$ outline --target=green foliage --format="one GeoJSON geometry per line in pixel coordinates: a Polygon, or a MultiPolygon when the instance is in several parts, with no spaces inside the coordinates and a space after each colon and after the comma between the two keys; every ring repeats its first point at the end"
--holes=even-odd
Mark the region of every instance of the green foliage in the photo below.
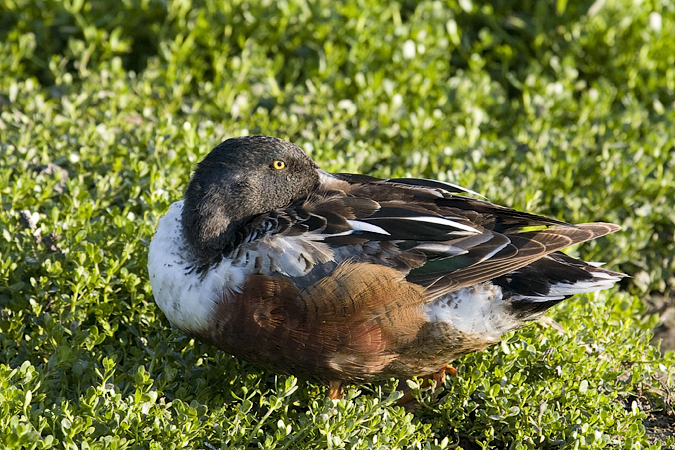
{"type": "Polygon", "coordinates": [[[643,448],[649,446],[643,421],[650,410],[674,413],[667,396],[646,396],[660,380],[671,383],[675,357],[649,346],[649,331],[655,324],[638,298],[654,294],[671,295],[675,287],[675,46],[675,7],[668,1],[497,2],[447,1],[400,2],[304,0],[246,2],[209,0],[123,1],[0,0],[0,445],[4,448],[567,448],[643,448]],[[567,301],[551,315],[565,326],[565,334],[536,324],[504,338],[503,344],[458,360],[459,377],[447,379],[444,390],[419,390],[420,408],[412,415],[395,406],[395,383],[354,387],[341,402],[326,401],[324,388],[264,372],[173,331],[154,304],[146,269],[147,247],[159,217],[182,193],[193,165],[223,138],[259,132],[289,139],[306,149],[326,170],[364,172],[379,176],[421,176],[459,183],[487,195],[492,201],[574,222],[604,220],[622,224],[624,231],[572,250],[591,260],[601,260],[633,276],[620,289],[567,301]]]}

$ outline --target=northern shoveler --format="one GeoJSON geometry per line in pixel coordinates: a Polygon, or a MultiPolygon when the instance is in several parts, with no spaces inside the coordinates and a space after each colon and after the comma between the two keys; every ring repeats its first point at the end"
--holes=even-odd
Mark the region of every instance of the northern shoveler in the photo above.
{"type": "Polygon", "coordinates": [[[604,223],[570,224],[496,205],[464,194],[473,192],[450,183],[421,179],[380,179],[364,175],[324,173],[297,145],[264,135],[229,139],[217,146],[196,168],[183,200],[174,203],[159,224],[149,250],[149,273],[155,299],[174,327],[262,368],[328,384],[330,398],[340,398],[342,383],[443,373],[449,362],[500,341],[501,336],[542,315],[549,308],[571,295],[609,288],[624,275],[562,254],[560,249],[620,230],[620,226],[604,223]]]}

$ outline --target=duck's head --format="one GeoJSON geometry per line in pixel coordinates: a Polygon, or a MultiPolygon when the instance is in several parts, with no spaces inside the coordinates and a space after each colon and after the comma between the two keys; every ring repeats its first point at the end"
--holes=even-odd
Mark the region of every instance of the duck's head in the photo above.
{"type": "Polygon", "coordinates": [[[309,194],[319,183],[318,167],[299,147],[280,139],[263,136],[248,136],[226,140],[212,150],[197,166],[186,191],[182,215],[182,224],[185,237],[198,258],[208,258],[216,255],[226,248],[239,224],[249,217],[285,207],[309,194]]]}

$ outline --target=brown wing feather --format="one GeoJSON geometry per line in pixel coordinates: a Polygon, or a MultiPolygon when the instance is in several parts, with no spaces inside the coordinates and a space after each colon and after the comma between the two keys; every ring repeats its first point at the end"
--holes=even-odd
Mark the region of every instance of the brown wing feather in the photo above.
{"type": "Polygon", "coordinates": [[[462,268],[442,276],[431,274],[427,276],[427,281],[422,278],[414,281],[423,283],[427,288],[428,295],[435,297],[469,286],[495,278],[521,268],[551,253],[572,245],[594,239],[616,231],[621,228],[617,225],[604,223],[590,223],[564,227],[556,227],[507,235],[511,242],[517,249],[517,253],[507,253],[505,257],[500,256],[501,251],[491,258],[468,267],[462,268]]]}

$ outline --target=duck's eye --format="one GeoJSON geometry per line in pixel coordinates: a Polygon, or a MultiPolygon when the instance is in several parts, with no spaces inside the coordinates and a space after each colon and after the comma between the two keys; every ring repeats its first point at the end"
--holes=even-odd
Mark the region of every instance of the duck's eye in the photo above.
{"type": "Polygon", "coordinates": [[[285,168],[286,167],[286,163],[284,161],[280,160],[274,160],[272,164],[272,167],[276,170],[281,170],[285,168]]]}

